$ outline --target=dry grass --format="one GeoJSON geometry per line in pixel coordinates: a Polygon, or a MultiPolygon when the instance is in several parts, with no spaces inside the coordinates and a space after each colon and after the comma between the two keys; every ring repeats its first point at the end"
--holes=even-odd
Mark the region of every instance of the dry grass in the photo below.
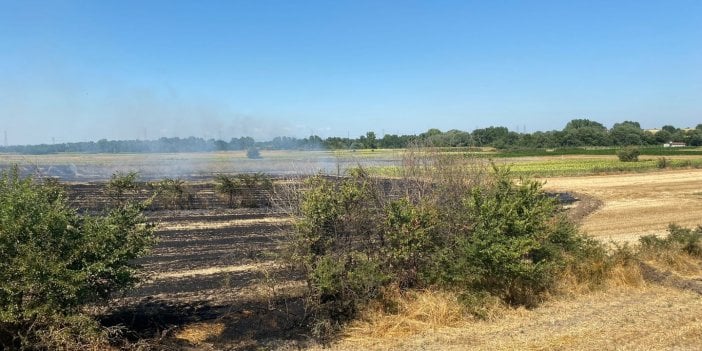
{"type": "Polygon", "coordinates": [[[194,344],[199,344],[220,335],[225,330],[225,324],[220,322],[215,321],[213,322],[200,322],[187,325],[177,331],[174,335],[175,338],[184,340],[194,344]]]}
{"type": "Polygon", "coordinates": [[[157,230],[183,230],[183,231],[199,229],[219,229],[226,228],[249,227],[260,225],[278,225],[282,226],[291,224],[293,219],[286,217],[264,217],[266,218],[244,219],[239,219],[220,221],[170,221],[166,223],[162,223],[157,226],[157,230]]]}
{"type": "Polygon", "coordinates": [[[395,293],[382,303],[377,303],[370,305],[358,320],[350,324],[346,331],[345,335],[348,341],[360,344],[369,339],[399,340],[423,331],[440,328],[457,328],[466,324],[468,319],[464,306],[459,302],[457,294],[451,292],[435,291],[414,291],[400,295],[395,293]],[[396,313],[388,313],[385,305],[395,305],[396,313]]]}
{"type": "Polygon", "coordinates": [[[166,279],[181,278],[202,275],[211,275],[224,273],[247,272],[265,272],[268,270],[280,267],[280,265],[273,261],[268,261],[255,264],[234,265],[219,267],[211,267],[199,269],[185,270],[156,273],[149,276],[150,280],[159,280],[166,279]]]}
{"type": "MultiPolygon", "coordinates": [[[[605,350],[621,349],[640,350],[665,349],[699,349],[702,341],[702,304],[697,294],[672,288],[650,285],[645,285],[638,287],[616,287],[567,299],[552,300],[532,310],[501,308],[499,320],[491,321],[473,320],[455,321],[448,325],[424,325],[412,322],[413,327],[391,336],[371,332],[361,328],[349,329],[349,334],[331,348],[337,350],[405,350],[409,349],[440,350],[605,350]]],[[[390,321],[396,321],[399,317],[384,317],[390,321]]],[[[380,327],[382,322],[376,322],[373,326],[380,327]]]]}
{"type": "MultiPolygon", "coordinates": [[[[483,307],[489,313],[486,319],[475,318],[470,313],[470,308],[460,302],[456,294],[437,291],[422,291],[393,296],[392,302],[398,306],[395,312],[389,314],[381,304],[370,306],[359,320],[349,325],[340,341],[333,345],[334,350],[401,350],[412,349],[435,350],[603,350],[702,349],[702,297],[697,292],[645,282],[638,264],[621,262],[613,267],[599,289],[578,281],[574,276],[565,276],[557,294],[535,309],[511,308],[499,303],[483,307]]],[[[678,254],[676,268],[689,279],[700,280],[702,269],[700,261],[684,254],[678,254]]],[[[661,267],[672,267],[658,261],[646,262],[661,267]]]]}

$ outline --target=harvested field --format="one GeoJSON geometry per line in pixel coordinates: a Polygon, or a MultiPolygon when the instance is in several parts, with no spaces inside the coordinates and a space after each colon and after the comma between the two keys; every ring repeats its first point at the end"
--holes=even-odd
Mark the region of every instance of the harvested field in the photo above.
{"type": "Polygon", "coordinates": [[[550,191],[571,191],[587,195],[601,201],[602,205],[581,221],[581,228],[588,234],[603,240],[626,241],[636,241],[641,235],[652,234],[660,235],[665,234],[668,224],[672,223],[692,227],[702,224],[702,170],[677,170],[646,173],[569,177],[547,178],[545,188],[550,191]]]}

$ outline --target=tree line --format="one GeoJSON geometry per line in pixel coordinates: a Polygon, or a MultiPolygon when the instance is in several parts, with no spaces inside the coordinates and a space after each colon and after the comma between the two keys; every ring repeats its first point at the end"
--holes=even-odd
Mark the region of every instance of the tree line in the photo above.
{"type": "Polygon", "coordinates": [[[562,130],[540,131],[529,133],[520,133],[501,126],[494,126],[476,129],[470,132],[455,129],[443,132],[437,128],[415,135],[386,134],[379,138],[374,131],[370,131],[356,138],[330,137],[324,139],[314,134],[306,138],[278,137],[268,141],[257,141],[250,137],[233,138],[228,141],[195,137],[181,138],[177,137],[169,138],[164,137],[156,140],[106,140],[33,145],[21,145],[0,147],[0,152],[27,154],[45,154],[65,152],[90,153],[124,153],[201,152],[257,149],[278,150],[331,150],[352,149],[403,148],[414,143],[439,147],[494,147],[500,149],[553,148],[563,147],[653,145],[660,145],[670,142],[682,142],[689,146],[702,146],[702,124],[698,124],[695,128],[680,128],[670,125],[654,130],[643,130],[638,122],[628,121],[616,123],[609,129],[599,122],[583,119],[573,119],[562,130]]]}

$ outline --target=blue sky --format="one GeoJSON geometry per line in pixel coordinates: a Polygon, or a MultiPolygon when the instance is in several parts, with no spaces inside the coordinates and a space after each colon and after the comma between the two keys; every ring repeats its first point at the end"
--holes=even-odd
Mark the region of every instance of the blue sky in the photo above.
{"type": "Polygon", "coordinates": [[[702,1],[264,1],[0,1],[0,130],[7,131],[9,144],[62,142],[66,141],[197,136],[229,138],[247,135],[263,140],[279,135],[357,136],[371,130],[381,133],[420,133],[429,128],[470,130],[495,125],[526,131],[560,129],[572,118],[588,118],[608,125],[625,120],[638,120],[644,128],[671,124],[682,127],[702,124],[702,1]]]}

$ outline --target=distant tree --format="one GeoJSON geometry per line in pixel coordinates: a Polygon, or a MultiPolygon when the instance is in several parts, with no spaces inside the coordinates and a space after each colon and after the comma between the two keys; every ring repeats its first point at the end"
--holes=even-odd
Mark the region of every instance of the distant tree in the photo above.
{"type": "Polygon", "coordinates": [[[613,126],[613,128],[624,125],[628,125],[632,127],[637,129],[641,129],[640,123],[639,122],[631,121],[624,121],[620,123],[615,123],[613,126]]]}
{"type": "Polygon", "coordinates": [[[366,133],[365,138],[365,148],[372,149],[376,149],[377,147],[377,138],[375,133],[376,132],[370,131],[366,133]]]}
{"type": "Polygon", "coordinates": [[[247,149],[246,156],[250,159],[258,159],[262,158],[260,154],[260,153],[259,149],[255,147],[250,147],[252,148],[247,149]]]}
{"type": "Polygon", "coordinates": [[[606,127],[600,123],[595,121],[591,121],[587,119],[574,119],[569,122],[565,125],[564,131],[573,130],[573,129],[590,128],[603,132],[607,131],[606,127]]]}
{"type": "Polygon", "coordinates": [[[214,142],[215,148],[216,150],[220,151],[224,151],[229,149],[229,144],[226,142],[221,140],[217,140],[214,142]]]}
{"type": "Polygon", "coordinates": [[[638,122],[625,121],[625,122],[615,124],[610,131],[610,135],[615,145],[627,146],[628,145],[641,145],[644,140],[644,133],[640,126],[638,122]]]}
{"type": "Polygon", "coordinates": [[[493,146],[501,144],[505,144],[505,140],[508,138],[509,130],[505,127],[496,127],[492,126],[487,128],[474,130],[472,134],[472,139],[477,145],[475,146],[493,146]]]}
{"type": "Polygon", "coordinates": [[[661,130],[659,131],[653,135],[653,137],[656,143],[660,144],[665,143],[672,141],[672,135],[669,131],[665,130],[661,130]]]}
{"type": "Polygon", "coordinates": [[[672,134],[677,133],[679,129],[671,125],[666,125],[661,128],[664,131],[666,131],[672,134]]]}

